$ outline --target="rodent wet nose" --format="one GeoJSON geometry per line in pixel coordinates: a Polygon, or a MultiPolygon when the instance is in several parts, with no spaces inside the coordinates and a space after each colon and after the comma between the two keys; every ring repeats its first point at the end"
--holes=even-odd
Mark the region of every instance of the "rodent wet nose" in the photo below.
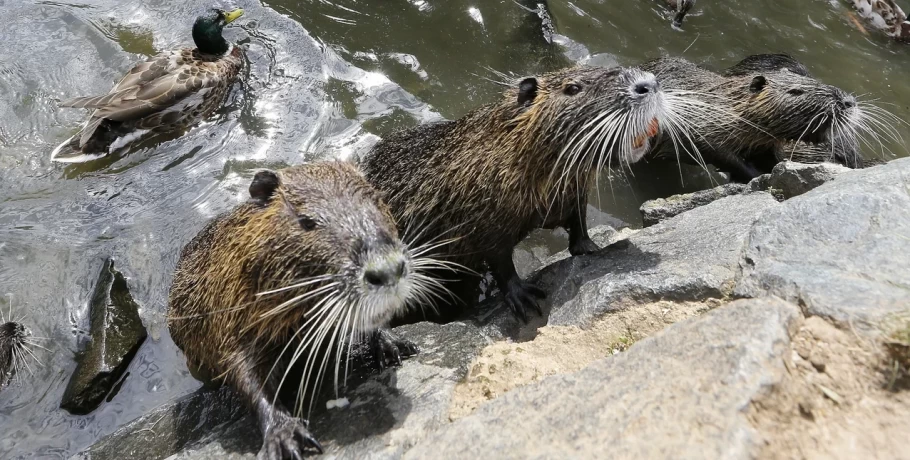
{"type": "Polygon", "coordinates": [[[639,82],[634,85],[633,90],[636,94],[640,95],[644,95],[656,91],[657,85],[655,81],[642,81],[644,82],[639,82]]]}
{"type": "Polygon", "coordinates": [[[381,270],[368,270],[364,272],[364,279],[367,283],[376,287],[380,287],[386,285],[391,277],[389,274],[381,270]]]}

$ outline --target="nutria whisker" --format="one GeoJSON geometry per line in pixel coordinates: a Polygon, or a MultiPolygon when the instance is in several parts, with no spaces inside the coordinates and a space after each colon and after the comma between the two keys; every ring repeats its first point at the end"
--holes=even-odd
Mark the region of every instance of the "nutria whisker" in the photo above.
{"type": "Polygon", "coordinates": [[[43,366],[43,364],[34,353],[31,349],[30,347],[22,346],[21,345],[20,350],[23,351],[33,358],[35,361],[39,366],[43,366]]]}
{"type": "Polygon", "coordinates": [[[297,342],[297,346],[285,371],[277,386],[273,400],[273,406],[277,399],[281,389],[293,365],[298,360],[306,344],[306,339],[312,332],[317,331],[317,328],[307,329],[323,316],[325,312],[333,308],[333,304],[339,300],[340,296],[336,294],[335,296],[328,296],[323,298],[311,308],[316,311],[291,335],[286,344],[276,358],[267,375],[269,379],[277,367],[282,361],[282,357],[294,342],[294,338],[300,336],[301,332],[308,329],[306,334],[297,342]]]}
{"type": "Polygon", "coordinates": [[[876,105],[863,102],[858,102],[857,107],[861,108],[859,117],[861,121],[868,121],[877,122],[876,126],[883,130],[890,138],[896,142],[903,143],[903,138],[893,125],[896,124],[902,124],[907,125],[908,123],[882,107],[876,105]]]}
{"type": "Polygon", "coordinates": [[[28,339],[26,339],[25,341],[24,339],[24,344],[29,345],[27,346],[38,348],[49,352],[51,351],[47,348],[39,344],[28,339]]]}
{"type": "MultiPolygon", "coordinates": [[[[306,394],[306,389],[310,380],[310,365],[313,358],[321,350],[315,345],[322,345],[325,331],[330,328],[337,327],[334,320],[338,313],[335,307],[343,298],[337,294],[332,297],[326,297],[313,308],[319,310],[298,329],[292,337],[297,337],[305,329],[309,328],[303,336],[297,343],[297,347],[294,352],[279,383],[275,398],[294,365],[308,348],[310,352],[304,366],[304,375],[301,380],[296,403],[298,416],[302,414],[302,399],[306,394]]],[[[289,341],[279,357],[283,354],[293,341],[289,341]]]]}
{"type": "Polygon", "coordinates": [[[306,278],[288,286],[267,291],[260,292],[255,294],[257,297],[282,292],[289,290],[298,288],[328,280],[337,277],[333,273],[328,275],[322,275],[306,278]]]}
{"type": "Polygon", "coordinates": [[[500,81],[494,80],[484,76],[474,73],[470,73],[473,75],[486,80],[497,84],[501,86],[509,87],[515,84],[516,77],[513,73],[511,75],[501,71],[495,69],[487,65],[481,66],[481,68],[503,80],[500,81]]]}
{"type": "MultiPolygon", "coordinates": [[[[824,115],[826,119],[828,117],[823,113],[819,113],[810,119],[802,133],[797,138],[794,145],[798,145],[802,139],[812,127],[812,125],[816,120],[824,115]]],[[[814,128],[811,132],[815,132],[814,128]]]]}
{"type": "Polygon", "coordinates": [[[680,146],[685,152],[691,158],[706,172],[713,182],[713,178],[697,146],[697,144],[690,134],[691,131],[690,126],[683,116],[678,116],[675,115],[666,117],[665,129],[673,144],[673,150],[676,157],[681,183],[684,182],[682,163],[680,152],[680,146]],[[688,141],[688,146],[683,141],[682,136],[688,141]]]}
{"type": "MultiPolygon", "coordinates": [[[[885,134],[881,134],[872,128],[872,124],[876,123],[872,121],[872,116],[869,112],[864,110],[861,116],[855,122],[855,129],[851,134],[853,135],[852,139],[857,139],[868,147],[873,150],[880,150],[883,154],[886,149],[889,153],[893,153],[889,148],[885,146],[882,140],[883,135],[888,138],[896,142],[902,142],[898,139],[900,134],[896,136],[888,130],[894,128],[886,124],[887,128],[879,125],[885,134]],[[874,142],[878,144],[878,148],[866,138],[871,137],[874,142]],[[859,136],[860,132],[866,136],[859,136]]],[[[878,123],[884,123],[880,119],[878,123]]]]}
{"type": "MultiPolygon", "coordinates": [[[[316,361],[319,355],[315,351],[315,349],[311,349],[304,368],[304,379],[302,379],[298,388],[298,413],[302,415],[302,406],[310,380],[314,382],[314,388],[313,395],[318,394],[326,368],[331,350],[334,344],[339,330],[341,329],[342,323],[337,320],[342,313],[346,314],[345,319],[350,313],[352,308],[333,308],[332,316],[328,317],[325,323],[331,323],[332,325],[325,324],[319,327],[319,335],[314,334],[315,343],[326,344],[326,352],[322,353],[323,357],[316,373],[315,380],[311,380],[313,376],[313,371],[316,370],[316,361]],[[326,338],[330,332],[332,332],[330,340],[326,343],[326,338]]],[[[310,398],[310,405],[308,413],[311,413],[315,398],[310,398]]],[[[341,358],[336,355],[336,360],[341,358]]],[[[337,395],[337,385],[335,389],[337,395]]]]}
{"type": "Polygon", "coordinates": [[[335,281],[306,292],[306,293],[294,297],[265,312],[260,315],[260,318],[265,318],[273,316],[280,313],[286,309],[291,307],[306,300],[317,296],[336,287],[341,284],[339,281],[335,281]]]}

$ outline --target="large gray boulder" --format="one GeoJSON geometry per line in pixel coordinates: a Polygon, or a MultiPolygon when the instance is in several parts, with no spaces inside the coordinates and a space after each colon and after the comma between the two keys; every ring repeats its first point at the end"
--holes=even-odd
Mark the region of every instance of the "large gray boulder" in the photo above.
{"type": "Polygon", "coordinates": [[[776,300],[741,300],[695,319],[675,324],[656,336],[643,340],[624,353],[599,361],[574,374],[553,376],[537,384],[515,390],[480,407],[476,412],[445,427],[417,444],[403,458],[502,458],[747,458],[759,440],[744,413],[753,398],[768,391],[785,371],[782,356],[789,347],[789,332],[800,315],[795,306],[776,300]]]}
{"type": "Polygon", "coordinates": [[[833,181],[765,211],[751,229],[742,264],[742,277],[735,289],[736,295],[750,297],[773,295],[788,299],[802,306],[807,314],[823,316],[844,324],[852,324],[870,330],[887,315],[910,307],[910,159],[900,159],[884,165],[843,174],[833,181]]]}
{"type": "Polygon", "coordinates": [[[545,269],[534,279],[548,291],[550,308],[549,325],[584,325],[606,312],[630,307],[638,303],[659,300],[697,300],[726,297],[732,293],[742,250],[752,224],[763,212],[780,205],[770,194],[761,192],[751,194],[726,197],[643,230],[602,250],[597,254],[566,259],[545,269]]]}

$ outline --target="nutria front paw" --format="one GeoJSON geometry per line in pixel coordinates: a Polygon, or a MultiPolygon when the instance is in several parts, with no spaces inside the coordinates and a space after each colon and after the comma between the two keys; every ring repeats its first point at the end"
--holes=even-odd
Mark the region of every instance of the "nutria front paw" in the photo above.
{"type": "Polygon", "coordinates": [[[513,313],[524,323],[528,322],[526,311],[533,308],[542,317],[543,313],[538,301],[547,297],[545,292],[534,284],[520,281],[509,284],[509,289],[505,292],[504,299],[506,304],[513,313]]]}
{"type": "Polygon", "coordinates": [[[308,421],[299,418],[286,417],[271,427],[264,437],[263,444],[258,456],[261,460],[301,460],[307,449],[313,449],[322,455],[323,449],[319,442],[308,431],[308,421]]]}
{"type": "Polygon", "coordinates": [[[398,366],[402,365],[402,357],[406,358],[415,355],[419,353],[419,349],[416,344],[408,340],[398,338],[389,331],[380,329],[374,332],[371,338],[371,346],[374,357],[380,372],[384,370],[388,363],[398,366]]]}
{"type": "Polygon", "coordinates": [[[572,256],[575,256],[594,253],[600,249],[597,244],[592,241],[589,237],[585,237],[576,242],[569,247],[569,251],[572,256]]]}

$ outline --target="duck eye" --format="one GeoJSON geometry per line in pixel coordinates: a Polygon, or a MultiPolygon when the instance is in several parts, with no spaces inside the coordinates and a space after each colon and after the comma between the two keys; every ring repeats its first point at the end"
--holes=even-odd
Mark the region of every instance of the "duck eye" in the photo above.
{"type": "Polygon", "coordinates": [[[788,94],[795,96],[799,96],[804,94],[805,93],[804,90],[796,88],[788,90],[788,94]]]}
{"type": "Polygon", "coordinates": [[[570,84],[565,87],[564,92],[566,95],[573,96],[579,93],[582,89],[580,85],[576,84],[570,84]]]}
{"type": "Polygon", "coordinates": [[[298,216],[298,222],[304,231],[312,231],[316,226],[316,221],[308,216],[298,216]]]}

